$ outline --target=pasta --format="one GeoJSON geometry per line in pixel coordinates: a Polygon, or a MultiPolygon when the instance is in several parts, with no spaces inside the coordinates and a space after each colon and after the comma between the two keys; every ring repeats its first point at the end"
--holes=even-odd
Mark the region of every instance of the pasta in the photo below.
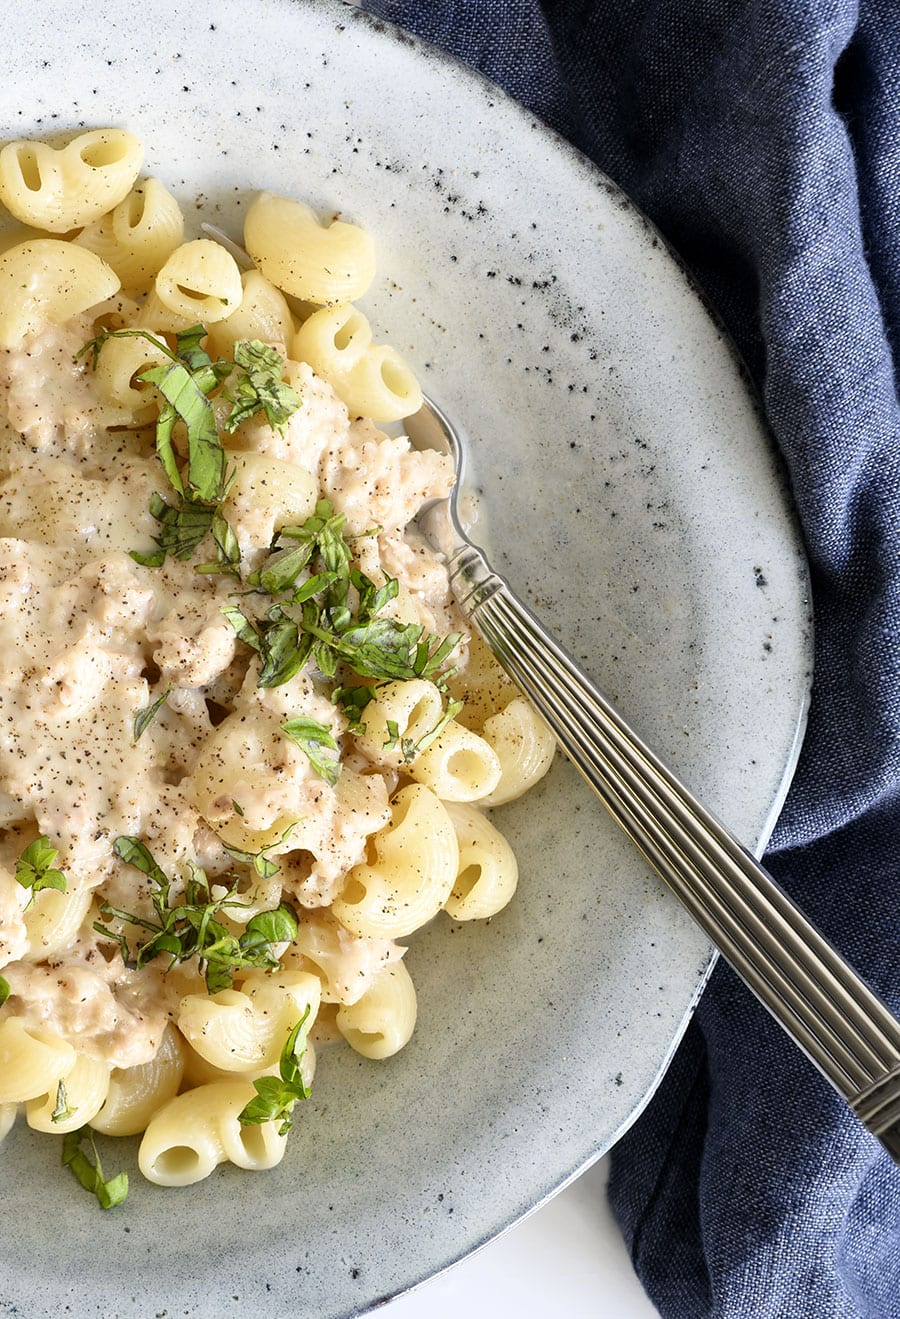
{"type": "Polygon", "coordinates": [[[49,326],[59,325],[114,294],[121,285],[115,272],[93,253],[57,239],[39,238],[12,247],[0,256],[0,349],[19,349],[27,339],[49,326]]]}
{"type": "Polygon", "coordinates": [[[183,216],[176,200],[158,179],[149,178],[136,186],[107,214],[85,226],[73,241],[91,250],[113,268],[125,289],[145,292],[174,251],[182,244],[184,233],[183,216]]]}
{"type": "Polygon", "coordinates": [[[280,1135],[272,1122],[250,1127],[240,1123],[239,1115],[254,1095],[254,1087],[248,1079],[234,1079],[203,1084],[176,1096],[158,1110],[150,1120],[140,1145],[139,1166],[147,1180],[163,1186],[185,1186],[206,1178],[219,1163],[228,1161],[243,1169],[258,1170],[274,1167],[282,1160],[286,1145],[286,1135],[280,1135]]]}
{"type": "Polygon", "coordinates": [[[336,1025],[341,1034],[355,1051],[368,1058],[382,1060],[395,1054],[409,1042],[415,1026],[417,1011],[416,995],[412,980],[404,964],[398,962],[381,970],[374,982],[354,1004],[341,1006],[336,1013],[336,1025]]]}
{"type": "Polygon", "coordinates": [[[447,810],[456,832],[459,850],[458,868],[451,892],[445,903],[445,909],[453,919],[461,921],[489,918],[501,910],[513,898],[518,880],[518,868],[514,852],[506,839],[482,812],[465,803],[447,803],[447,810]]]}
{"type": "Polygon", "coordinates": [[[374,246],[370,235],[358,226],[337,220],[324,225],[311,209],[298,201],[263,193],[254,201],[247,214],[244,225],[244,239],[247,250],[261,273],[284,292],[318,305],[349,302],[363,295],[371,285],[375,272],[374,246]]]}
{"type": "Polygon", "coordinates": [[[469,634],[450,593],[446,565],[409,527],[423,503],[446,495],[454,478],[447,459],[377,427],[415,412],[423,399],[413,372],[355,305],[374,279],[374,244],[361,226],[319,216],[299,201],[263,193],[247,210],[244,239],[254,265],[244,271],[225,244],[187,234],[180,207],[160,179],[140,179],[141,144],[123,129],[93,129],[60,146],[18,141],[0,150],[0,199],[22,227],[0,245],[0,625],[4,631],[0,758],[0,1140],[18,1115],[36,1132],[64,1135],[64,1160],[107,1208],[125,1193],[122,1178],[95,1186],[75,1152],[85,1132],[138,1138],[141,1173],[159,1186],[190,1186],[225,1162],[253,1171],[276,1165],[328,1048],[348,1046],[374,1064],[404,1048],[416,1027],[417,997],[402,941],[445,911],[452,921],[492,918],[512,898],[518,877],[513,850],[483,809],[528,790],[549,767],[553,745],[542,723],[469,634]]]}
{"type": "Polygon", "coordinates": [[[46,231],[63,233],[90,223],[114,208],[125,198],[135,181],[143,159],[143,148],[133,135],[122,130],[110,129],[84,132],[59,149],[43,142],[21,141],[9,143],[0,152],[0,200],[16,219],[46,231]]]}
{"type": "Polygon", "coordinates": [[[63,1133],[76,1130],[94,1119],[105,1101],[109,1087],[110,1069],[103,1061],[81,1053],[66,1076],[58,1078],[45,1095],[34,1096],[25,1105],[26,1118],[29,1126],[38,1131],[63,1133]],[[64,1092],[60,1090],[60,1082],[64,1079],[64,1092]]]}
{"type": "Polygon", "coordinates": [[[208,239],[198,239],[177,246],[165,262],[156,277],[154,290],[165,308],[187,319],[199,320],[208,325],[223,319],[240,305],[243,288],[239,269],[234,259],[220,244],[208,239]]]}
{"type": "Polygon", "coordinates": [[[422,392],[411,370],[391,347],[372,344],[372,333],[367,319],[351,304],[315,310],[299,328],[293,338],[292,351],[294,357],[309,364],[319,376],[328,382],[353,416],[364,416],[380,422],[396,421],[418,410],[422,403],[422,392]]]}

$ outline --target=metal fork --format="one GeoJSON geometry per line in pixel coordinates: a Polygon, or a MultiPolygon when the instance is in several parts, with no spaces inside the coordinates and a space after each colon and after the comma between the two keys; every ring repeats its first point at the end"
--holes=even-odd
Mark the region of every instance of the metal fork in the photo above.
{"type": "Polygon", "coordinates": [[[896,1162],[900,1163],[900,1022],[789,899],[761,865],[648,748],[570,656],[490,566],[483,551],[469,540],[458,517],[457,496],[463,475],[464,453],[460,438],[444,413],[427,398],[422,409],[404,423],[411,442],[418,449],[435,449],[453,458],[457,479],[450,497],[427,504],[416,521],[429,542],[445,556],[456,601],[503,666],[545,719],[565,753],[632,840],[744,981],[819,1069],[896,1162]]]}

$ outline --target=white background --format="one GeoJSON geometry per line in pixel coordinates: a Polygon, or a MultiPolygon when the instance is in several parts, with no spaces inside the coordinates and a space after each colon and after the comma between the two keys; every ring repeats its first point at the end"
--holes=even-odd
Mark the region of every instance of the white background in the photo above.
{"type": "Polygon", "coordinates": [[[502,1319],[546,1319],[549,1314],[570,1319],[656,1319],[658,1312],[647,1298],[636,1277],[606,1199],[608,1161],[604,1158],[547,1204],[499,1238],[442,1275],[376,1312],[388,1319],[502,1319]]]}

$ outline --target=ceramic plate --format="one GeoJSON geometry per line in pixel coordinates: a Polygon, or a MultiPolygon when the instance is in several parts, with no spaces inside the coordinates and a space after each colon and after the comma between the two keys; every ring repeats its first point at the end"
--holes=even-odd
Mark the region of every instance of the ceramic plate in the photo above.
{"type": "MultiPolygon", "coordinates": [[[[231,0],[179,13],[162,0],[78,7],[45,0],[5,13],[4,45],[16,55],[0,84],[0,135],[6,138],[114,124],[130,127],[147,144],[147,168],[175,190],[196,222],[204,217],[238,234],[245,202],[260,187],[292,194],[366,224],[378,238],[379,280],[364,305],[382,338],[399,348],[468,436],[487,538],[504,572],[696,792],[752,846],[765,839],[793,765],[810,667],[805,566],[781,474],[729,346],[655,233],[610,182],[489,84],[403,35],[338,4],[231,0]]],[[[361,1311],[443,1268],[510,1224],[613,1142],[646,1101],[682,1030],[709,967],[710,948],[568,768],[559,763],[539,791],[502,812],[522,865],[516,902],[490,924],[459,928],[442,918],[412,942],[408,963],[419,991],[420,1023],[411,1046],[386,1065],[340,1050],[322,1058],[314,1092],[279,1169],[256,1176],[226,1168],[187,1191],[164,1191],[141,1182],[129,1144],[108,1153],[109,1164],[135,1171],[127,1204],[104,1214],[59,1165],[54,1143],[17,1128],[1,1152],[3,1314],[338,1317],[361,1311]]]]}

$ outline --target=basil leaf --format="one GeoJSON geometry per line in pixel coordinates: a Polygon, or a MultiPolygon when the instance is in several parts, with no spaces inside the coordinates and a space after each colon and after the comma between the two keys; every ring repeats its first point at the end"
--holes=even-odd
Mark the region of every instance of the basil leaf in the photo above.
{"type": "Polygon", "coordinates": [[[298,922],[296,914],[290,906],[283,903],[274,910],[260,912],[248,922],[244,933],[239,940],[243,951],[285,942],[293,942],[298,932],[298,922]]]}
{"type": "Polygon", "coordinates": [[[239,577],[239,566],[241,558],[239,543],[231,526],[218,510],[212,513],[211,529],[219,557],[216,562],[199,565],[194,569],[199,573],[206,574],[228,574],[239,577]]]}
{"type": "Polygon", "coordinates": [[[300,637],[297,623],[288,618],[269,624],[265,631],[261,648],[262,664],[257,684],[262,688],[282,685],[302,669],[310,653],[313,643],[311,637],[300,637]]]}
{"type": "MultiPolygon", "coordinates": [[[[169,364],[151,367],[140,374],[139,379],[154,384],[187,428],[188,448],[187,482],[183,492],[206,504],[214,504],[222,499],[225,473],[225,454],[218,435],[212,405],[185,365],[177,361],[169,364]]],[[[169,470],[163,457],[163,463],[169,476],[169,470]]]]}
{"type": "Polygon", "coordinates": [[[285,1134],[292,1128],[291,1113],[296,1101],[310,1098],[311,1090],[303,1081],[301,1069],[302,1060],[306,1050],[307,1034],[307,1022],[311,1010],[307,1007],[303,1015],[290,1032],[279,1057],[279,1077],[265,1076],[253,1081],[257,1094],[239,1114],[239,1120],[243,1125],[258,1124],[268,1121],[281,1121],[280,1134],[285,1134]]]}
{"type": "Polygon", "coordinates": [[[134,719],[133,734],[133,741],[137,742],[147,727],[153,720],[171,693],[171,689],[168,689],[147,707],[138,711],[134,719]]]}
{"type": "Polygon", "coordinates": [[[131,865],[154,880],[161,887],[168,889],[169,882],[165,874],[156,862],[143,842],[133,836],[118,836],[114,841],[113,848],[114,854],[127,864],[131,865]]]}
{"type": "Polygon", "coordinates": [[[25,848],[15,863],[15,878],[20,885],[31,890],[33,894],[48,888],[66,893],[66,878],[63,872],[53,867],[59,851],[51,845],[48,836],[41,835],[25,848]]]}
{"type": "Polygon", "coordinates": [[[261,639],[254,626],[241,609],[236,606],[227,605],[222,607],[222,612],[228,619],[235,631],[239,639],[259,653],[262,647],[261,639]]]}
{"type": "Polygon", "coordinates": [[[128,1192],[128,1177],[126,1173],[121,1173],[108,1180],[104,1179],[102,1166],[90,1128],[86,1126],[64,1135],[62,1153],[62,1165],[69,1168],[82,1187],[95,1195],[102,1209],[112,1208],[124,1201],[128,1192]],[[87,1137],[93,1161],[81,1150],[81,1141],[87,1137]]]}
{"type": "Polygon", "coordinates": [[[260,412],[264,413],[269,424],[283,435],[288,418],[301,406],[301,398],[282,378],[284,361],[275,349],[257,340],[236,342],[234,349],[235,366],[239,369],[226,387],[225,396],[231,403],[231,409],[224,422],[224,429],[232,433],[244,421],[260,412]]]}
{"type": "Polygon", "coordinates": [[[280,725],[285,735],[305,752],[314,770],[327,782],[332,786],[336,784],[341,772],[341,765],[338,759],[323,754],[324,750],[338,751],[338,744],[329,727],[307,717],[299,717],[280,725]]]}
{"type": "Polygon", "coordinates": [[[58,1083],[54,1108],[50,1116],[53,1123],[57,1123],[63,1121],[71,1115],[73,1111],[68,1106],[66,1089],[64,1080],[60,1079],[58,1083]]]}

